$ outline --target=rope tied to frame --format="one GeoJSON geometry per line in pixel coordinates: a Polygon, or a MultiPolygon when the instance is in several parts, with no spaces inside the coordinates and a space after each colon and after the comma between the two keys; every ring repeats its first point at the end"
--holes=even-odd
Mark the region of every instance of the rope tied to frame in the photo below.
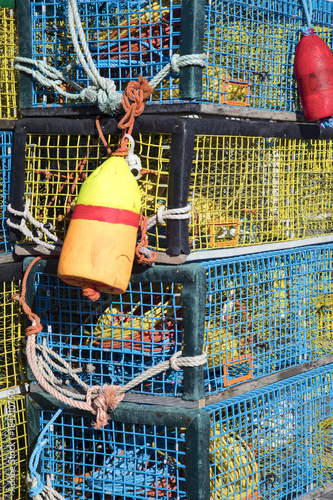
{"type": "MultiPolygon", "coordinates": [[[[122,387],[117,385],[89,386],[77,376],[81,369],[73,369],[68,362],[47,346],[45,337],[41,346],[36,343],[37,336],[43,329],[38,316],[34,313],[25,301],[28,277],[31,270],[42,257],[38,256],[29,264],[23,278],[21,295],[15,294],[12,299],[18,300],[32,324],[27,330],[27,358],[31,369],[37,381],[45,390],[65,404],[79,409],[88,411],[96,416],[96,422],[92,424],[95,429],[101,429],[108,421],[108,413],[116,408],[122,400],[126,392],[152,377],[159,374],[168,369],[178,370],[187,367],[201,366],[207,362],[207,353],[189,357],[182,357],[182,351],[177,352],[169,359],[149,368],[122,387]],[[64,374],[69,375],[85,390],[85,394],[76,391],[63,386],[60,380],[53,374],[52,367],[64,374]],[[37,356],[37,349],[43,356],[37,356]]],[[[93,371],[91,366],[86,370],[93,371]]]]}
{"type": "MultiPolygon", "coordinates": [[[[76,0],[68,0],[68,21],[74,50],[79,60],[69,64],[62,72],[42,61],[37,61],[32,59],[20,57],[15,58],[16,64],[14,68],[30,75],[36,80],[43,85],[52,87],[61,95],[70,99],[85,99],[92,103],[97,103],[102,113],[107,114],[112,114],[120,107],[122,100],[121,93],[117,91],[113,80],[100,75],[91,55],[83,29],[77,5],[76,0]],[[91,80],[92,84],[86,88],[83,88],[64,74],[77,66],[79,61],[88,78],[91,80]],[[63,82],[74,88],[79,93],[70,93],[65,90],[63,82]],[[82,47],[81,51],[80,43],[82,47]]],[[[151,81],[144,84],[149,86],[149,93],[144,99],[148,98],[155,88],[170,72],[178,74],[181,68],[194,65],[204,67],[206,66],[206,54],[196,54],[180,56],[179,54],[174,54],[171,58],[170,62],[156,74],[151,81]]],[[[134,86],[132,81],[128,86],[134,91],[134,86]]]]}

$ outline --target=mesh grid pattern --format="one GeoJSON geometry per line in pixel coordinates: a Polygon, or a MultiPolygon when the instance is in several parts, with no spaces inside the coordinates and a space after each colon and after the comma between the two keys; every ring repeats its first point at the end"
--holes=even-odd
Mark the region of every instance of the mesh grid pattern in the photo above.
{"type": "MultiPolygon", "coordinates": [[[[294,240],[332,234],[333,141],[323,140],[276,139],[275,138],[196,135],[188,202],[193,206],[189,226],[189,237],[192,251],[294,240]]],[[[31,198],[32,215],[44,223],[51,223],[57,235],[63,238],[81,184],[89,174],[107,158],[107,154],[98,137],[79,135],[32,135],[27,137],[26,154],[25,194],[31,198]]],[[[149,217],[155,214],[160,206],[167,206],[171,135],[165,134],[136,135],[136,150],[142,159],[143,171],[139,184],[142,193],[143,213],[149,217]]],[[[166,224],[158,224],[149,230],[149,245],[158,250],[166,250],[166,224]]],[[[108,136],[112,150],[116,147],[116,136],[108,136]]]]}
{"type": "Polygon", "coordinates": [[[12,144],[13,136],[12,132],[0,131],[0,158],[1,162],[0,177],[0,226],[0,253],[6,254],[11,252],[11,248],[8,233],[8,227],[6,224],[6,212],[10,189],[10,182],[12,159],[12,144]]]}
{"type": "Polygon", "coordinates": [[[0,296],[0,391],[18,385],[25,380],[25,365],[22,358],[22,348],[21,344],[22,338],[22,319],[21,308],[17,301],[12,300],[13,294],[20,292],[20,284],[16,281],[4,282],[0,285],[1,289],[0,296]]]}
{"type": "MultiPolygon", "coordinates": [[[[210,415],[209,464],[201,468],[199,481],[210,475],[210,497],[219,500],[274,500],[297,499],[306,493],[324,485],[323,462],[325,455],[322,424],[332,412],[332,364],[256,391],[208,406],[204,410],[210,415]]],[[[186,487],[193,479],[187,470],[185,453],[194,453],[186,439],[182,427],[151,426],[116,422],[111,422],[101,431],[92,430],[92,417],[82,417],[63,412],[46,435],[47,443],[42,452],[41,469],[44,480],[47,474],[51,475],[53,487],[68,499],[82,498],[93,491],[98,499],[125,498],[186,498],[186,487]]],[[[39,425],[42,430],[49,421],[54,413],[45,409],[39,413],[39,425]]],[[[133,420],[137,417],[133,408],[133,420]]]]}
{"type": "MultiPolygon", "coordinates": [[[[293,72],[294,55],[300,36],[300,28],[306,25],[302,4],[296,0],[288,0],[263,2],[259,0],[242,0],[235,2],[229,2],[225,0],[213,0],[206,3],[205,36],[205,48],[208,53],[208,67],[203,73],[204,99],[215,104],[225,104],[271,110],[293,112],[300,109],[293,72]]],[[[311,3],[313,8],[312,23],[315,32],[332,48],[333,44],[330,26],[333,22],[333,7],[331,2],[324,0],[315,0],[311,3]]]]}
{"type": "MultiPolygon", "coordinates": [[[[118,90],[123,91],[129,81],[137,79],[140,74],[149,80],[163,67],[169,62],[173,53],[178,52],[180,40],[181,10],[181,0],[166,1],[162,0],[124,0],[115,2],[111,0],[105,1],[77,1],[83,27],[94,62],[102,76],[114,80],[118,90]]],[[[77,59],[72,43],[68,24],[67,5],[66,0],[32,0],[31,5],[33,58],[45,61],[58,69],[62,69],[77,59]]],[[[35,83],[33,105],[64,105],[68,100],[52,90],[35,83]]],[[[171,75],[163,80],[154,93],[154,97],[157,101],[170,100],[178,96],[178,80],[171,75]]],[[[70,78],[80,85],[86,87],[89,83],[81,67],[77,65],[70,73],[70,78]]],[[[73,88],[67,85],[67,91],[74,92],[73,88]]]]}
{"type": "Polygon", "coordinates": [[[18,103],[17,99],[18,89],[18,75],[16,70],[14,70],[14,59],[18,54],[18,46],[17,25],[15,11],[12,9],[4,8],[0,7],[0,119],[13,119],[17,118],[18,103]]]}
{"type": "Polygon", "coordinates": [[[316,358],[332,352],[331,339],[326,334],[326,330],[332,331],[332,321],[330,312],[332,297],[332,244],[298,250],[291,250],[279,253],[273,252],[252,256],[201,262],[207,269],[206,346],[208,358],[206,382],[208,392],[217,392],[228,386],[248,379],[261,377],[316,358]]]}
{"type": "MultiPolygon", "coordinates": [[[[94,384],[111,383],[118,385],[124,385],[149,367],[170,358],[174,353],[181,349],[182,331],[181,286],[173,283],[168,284],[156,283],[131,283],[125,294],[117,296],[102,295],[100,300],[93,303],[82,296],[81,289],[67,285],[56,277],[51,275],[38,273],[37,285],[36,310],[45,329],[39,336],[38,343],[46,336],[48,346],[55,350],[74,368],[82,368],[80,378],[90,385],[94,384]]],[[[182,370],[175,372],[169,370],[135,387],[134,392],[176,396],[182,395],[182,370]]]]}
{"type": "MultiPolygon", "coordinates": [[[[259,109],[293,112],[300,109],[293,74],[293,63],[296,46],[300,38],[300,28],[305,25],[304,13],[298,0],[287,0],[266,2],[247,0],[241,0],[231,3],[225,0],[205,0],[205,30],[204,51],[208,57],[207,69],[203,70],[203,90],[202,101],[220,105],[243,106],[259,109]]],[[[115,80],[118,89],[123,90],[127,82],[141,74],[149,79],[168,63],[172,55],[179,52],[181,20],[181,0],[144,0],[114,2],[110,1],[77,2],[91,52],[101,74],[115,80]]],[[[75,60],[67,22],[66,4],[64,0],[33,0],[31,4],[33,59],[42,59],[59,69],[64,69],[67,64],[75,60]]],[[[333,23],[333,8],[331,2],[324,0],[313,0],[313,29],[332,49],[333,45],[330,27],[333,23]]],[[[166,78],[155,92],[153,98],[155,102],[179,102],[178,79],[171,76],[166,78]]],[[[63,105],[67,101],[50,90],[37,85],[34,92],[34,106],[63,105]]],[[[75,81],[86,86],[87,80],[80,67],[76,66],[71,75],[75,81]]]]}
{"type": "MultiPolygon", "coordinates": [[[[38,220],[46,224],[51,223],[58,237],[64,237],[81,184],[92,171],[103,163],[108,157],[107,153],[98,136],[48,135],[28,135],[26,148],[25,195],[31,199],[31,214],[38,220]]],[[[134,136],[136,143],[136,152],[141,158],[144,170],[138,184],[142,194],[142,210],[144,215],[150,217],[155,214],[158,208],[167,203],[168,168],[170,145],[170,136],[159,134],[134,136]]],[[[153,226],[148,232],[150,245],[157,249],[166,249],[166,225],[153,226]]],[[[118,147],[118,136],[107,136],[106,138],[113,151],[118,147]]]]}
{"type": "Polygon", "coordinates": [[[274,500],[290,498],[295,499],[325,484],[326,480],[323,471],[323,461],[326,452],[322,446],[325,438],[321,430],[321,423],[331,414],[333,389],[332,382],[332,365],[321,369],[306,373],[280,383],[206,407],[211,417],[210,470],[211,498],[221,498],[230,500],[257,499],[274,500]]]}
{"type": "Polygon", "coordinates": [[[240,246],[298,239],[332,234],[332,186],[333,156],[332,141],[264,138],[258,137],[241,137],[196,135],[189,199],[192,203],[192,218],[190,224],[190,240],[193,250],[209,249],[230,246],[240,246]]]}
{"type": "Polygon", "coordinates": [[[0,434],[1,438],[0,447],[0,489],[3,500],[11,500],[17,498],[24,500],[28,498],[26,490],[26,479],[27,466],[26,462],[27,456],[27,425],[25,396],[11,396],[8,398],[0,400],[0,434]]]}
{"type": "MultiPolygon", "coordinates": [[[[76,416],[69,413],[62,413],[46,436],[48,443],[43,450],[41,461],[41,471],[43,475],[51,474],[53,485],[66,499],[87,498],[90,492],[97,499],[126,498],[140,499],[163,498],[186,498],[184,473],[185,467],[185,444],[184,433],[181,428],[168,429],[167,427],[110,422],[104,429],[97,431],[92,428],[92,418],[76,416]]],[[[40,420],[41,429],[45,426],[53,415],[51,411],[41,411],[40,420]]]]}
{"type": "MultiPolygon", "coordinates": [[[[206,270],[207,278],[204,349],[207,353],[207,363],[204,368],[206,394],[215,394],[234,384],[268,375],[318,358],[332,352],[331,338],[325,332],[332,329],[331,307],[333,294],[332,283],[333,244],[298,250],[258,254],[254,256],[219,259],[200,262],[206,270]]],[[[44,328],[38,343],[46,336],[48,346],[56,351],[74,367],[83,369],[79,376],[89,384],[113,383],[123,385],[151,366],[168,359],[176,352],[182,349],[184,334],[182,288],[177,282],[177,270],[170,266],[170,283],[138,283],[134,278],[125,294],[121,296],[104,295],[99,302],[93,303],[83,297],[80,289],[65,284],[50,274],[37,273],[36,286],[36,309],[44,328]]],[[[132,392],[169,396],[183,396],[182,371],[168,371],[136,387],[132,392]]],[[[195,311],[189,309],[186,314],[193,315],[195,311]]],[[[192,336],[201,332],[191,331],[192,336]]]]}

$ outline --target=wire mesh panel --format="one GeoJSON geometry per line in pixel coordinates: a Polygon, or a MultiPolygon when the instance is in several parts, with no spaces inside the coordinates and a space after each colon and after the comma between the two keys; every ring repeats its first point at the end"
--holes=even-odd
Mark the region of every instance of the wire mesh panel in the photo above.
{"type": "MultiPolygon", "coordinates": [[[[30,210],[34,218],[46,224],[51,224],[57,236],[64,238],[68,226],[80,187],[89,174],[108,158],[106,150],[98,136],[72,135],[28,135],[26,146],[25,196],[31,200],[30,210]]],[[[140,155],[144,170],[140,179],[139,184],[142,195],[142,210],[144,215],[149,217],[155,214],[158,208],[167,203],[168,169],[171,136],[164,134],[148,134],[134,137],[138,154],[140,155]]],[[[166,249],[166,234],[165,225],[161,228],[153,227],[149,232],[150,242],[152,246],[158,249],[166,249]]],[[[114,151],[118,145],[118,136],[108,136],[107,141],[114,151]]]]}
{"type": "Polygon", "coordinates": [[[9,200],[10,186],[10,180],[12,164],[12,154],[13,136],[12,132],[0,131],[0,158],[1,162],[0,177],[0,219],[1,223],[0,230],[0,255],[10,253],[11,249],[11,244],[9,239],[8,228],[6,224],[6,211],[9,200]]]}
{"type": "MultiPolygon", "coordinates": [[[[208,53],[209,62],[204,74],[204,99],[215,104],[226,104],[232,106],[244,106],[252,108],[292,112],[300,109],[293,74],[294,56],[299,39],[301,27],[306,25],[302,3],[297,0],[289,0],[263,2],[256,0],[241,0],[233,3],[224,0],[207,1],[205,21],[205,47],[208,53]]],[[[316,0],[311,3],[313,7],[312,24],[315,32],[331,47],[333,43],[330,27],[333,20],[333,7],[331,2],[324,0],[316,0]]]]}
{"type": "MultiPolygon", "coordinates": [[[[230,248],[293,241],[309,238],[329,237],[333,234],[332,215],[332,193],[333,149],[329,131],[323,138],[317,130],[297,127],[282,133],[277,124],[267,123],[267,128],[258,122],[239,122],[242,134],[237,129],[238,122],[227,120],[221,122],[203,119],[166,119],[149,117],[140,127],[144,132],[135,136],[136,151],[141,158],[143,168],[139,182],[142,195],[143,215],[150,217],[160,209],[190,206],[189,220],[160,220],[148,232],[149,246],[170,255],[211,250],[223,251],[230,248]],[[214,129],[213,133],[200,133],[207,129],[214,129]],[[161,133],[150,133],[157,127],[161,133]]],[[[107,158],[107,153],[96,133],[93,120],[81,124],[70,120],[67,124],[55,119],[53,124],[48,121],[46,126],[56,130],[68,129],[68,133],[33,133],[37,126],[25,120],[22,130],[22,153],[17,153],[14,165],[16,182],[12,185],[11,200],[17,199],[15,208],[22,209],[22,196],[31,201],[31,213],[40,223],[51,224],[58,236],[63,237],[69,222],[79,189],[86,176],[107,158]],[[87,136],[87,126],[92,133],[87,136]]],[[[107,138],[114,151],[118,140],[112,131],[107,138]]],[[[105,125],[110,130],[117,125],[111,121],[105,125]]]]}
{"type": "MultiPolygon", "coordinates": [[[[83,297],[80,289],[63,283],[50,271],[35,270],[35,309],[41,320],[44,330],[39,334],[38,343],[45,343],[80,372],[80,376],[88,385],[108,383],[124,385],[149,367],[169,359],[193,338],[199,343],[198,354],[204,350],[207,354],[207,362],[204,366],[205,395],[218,393],[235,384],[268,375],[318,358],[333,352],[330,330],[332,326],[331,309],[333,244],[295,250],[259,254],[254,256],[218,259],[190,266],[164,267],[155,266],[153,273],[134,274],[126,294],[118,296],[103,295],[100,300],[93,303],[83,297]],[[189,284],[192,279],[197,281],[197,293],[201,304],[191,300],[189,284]],[[182,278],[197,268],[199,273],[189,280],[182,278]],[[197,323],[188,325],[191,317],[199,319],[197,323]],[[164,279],[160,280],[160,269],[164,270],[164,279]]],[[[184,390],[183,370],[175,371],[170,369],[139,384],[131,392],[165,396],[188,396],[184,390]]]]}
{"type": "Polygon", "coordinates": [[[2,500],[27,499],[26,487],[27,461],[27,422],[25,396],[11,396],[0,400],[0,486],[2,500]]]}
{"type": "Polygon", "coordinates": [[[17,26],[15,12],[13,9],[5,8],[0,7],[0,119],[13,119],[17,118],[18,110],[18,75],[16,70],[14,70],[14,59],[18,54],[17,26]]]}
{"type": "Polygon", "coordinates": [[[253,500],[261,498],[271,500],[297,499],[325,484],[327,468],[323,465],[327,458],[324,446],[323,423],[330,414],[332,407],[332,364],[328,366],[246,394],[209,406],[186,415],[186,409],[178,418],[179,409],[122,404],[110,417],[109,423],[101,430],[92,430],[92,417],[65,410],[52,425],[47,426],[55,412],[46,398],[38,399],[39,405],[33,404],[30,417],[36,429],[47,428],[43,446],[39,447],[42,479],[50,477],[53,488],[68,499],[87,498],[93,492],[99,499],[120,498],[182,498],[206,500],[210,498],[228,500],[253,500]],[[200,496],[193,491],[193,482],[199,489],[209,478],[209,490],[200,496]],[[197,477],[193,476],[191,457],[196,462],[200,472],[197,477]],[[196,427],[192,427],[194,413],[202,420],[196,427]],[[174,422],[166,421],[170,412],[174,412],[174,422]],[[199,435],[202,441],[197,449],[199,435]],[[157,412],[160,422],[155,423],[157,412]]]}
{"type": "MultiPolygon", "coordinates": [[[[221,105],[290,112],[300,110],[293,74],[293,63],[296,46],[300,38],[300,30],[306,23],[301,3],[297,0],[263,3],[258,0],[241,0],[233,3],[223,0],[205,0],[205,12],[197,23],[204,26],[204,42],[200,52],[207,54],[207,66],[203,71],[203,89],[200,101],[221,105]]],[[[164,66],[169,62],[172,55],[179,52],[181,28],[184,22],[182,14],[182,0],[142,0],[117,2],[110,0],[106,2],[98,1],[80,1],[78,5],[90,51],[101,75],[113,79],[118,89],[123,90],[127,82],[141,74],[149,80],[164,66]]],[[[69,32],[66,0],[32,0],[31,5],[32,43],[32,57],[47,62],[59,70],[63,70],[69,64],[77,60],[69,32]]],[[[333,7],[329,0],[314,0],[312,22],[315,32],[332,48],[330,27],[333,22],[333,7]]],[[[178,75],[172,75],[165,78],[153,95],[151,102],[179,102],[178,75]]],[[[33,106],[66,106],[66,100],[49,88],[35,85],[33,96],[33,106]]],[[[87,86],[88,81],[79,65],[75,65],[70,74],[75,82],[87,86]]]]}
{"type": "Polygon", "coordinates": [[[24,331],[22,323],[23,319],[20,306],[17,301],[13,301],[13,295],[20,293],[20,282],[17,280],[14,281],[4,282],[0,282],[0,390],[20,385],[26,378],[26,374],[25,363],[22,356],[22,335],[24,335],[24,331]]]}
{"type": "Polygon", "coordinates": [[[190,241],[193,250],[214,249],[229,246],[240,246],[301,239],[332,233],[331,207],[332,203],[331,195],[332,189],[331,173],[333,168],[332,141],[300,140],[259,137],[218,136],[196,135],[189,198],[192,203],[192,218],[190,222],[190,241]]]}
{"type": "MultiPolygon", "coordinates": [[[[128,82],[137,79],[140,74],[149,80],[170,61],[172,54],[178,52],[180,41],[181,11],[181,0],[166,1],[162,0],[142,0],[104,1],[96,0],[77,2],[83,28],[93,60],[102,76],[114,80],[118,90],[124,90],[128,82]]],[[[32,59],[40,59],[59,69],[65,69],[69,64],[78,61],[72,42],[68,24],[67,0],[32,0],[31,5],[32,37],[32,59]]],[[[33,105],[66,105],[68,99],[51,90],[36,83],[33,94],[33,105]]],[[[171,100],[179,97],[177,74],[165,78],[157,88],[154,97],[158,100],[166,99],[171,100]]],[[[80,85],[88,86],[88,79],[80,65],[74,64],[70,78],[80,85]]],[[[69,92],[75,90],[70,86],[65,86],[69,92]]]]}

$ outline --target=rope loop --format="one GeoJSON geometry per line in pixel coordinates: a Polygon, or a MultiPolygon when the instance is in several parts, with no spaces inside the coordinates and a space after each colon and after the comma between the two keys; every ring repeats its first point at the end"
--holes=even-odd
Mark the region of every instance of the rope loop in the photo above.
{"type": "Polygon", "coordinates": [[[177,358],[178,358],[182,355],[182,351],[179,351],[172,355],[169,361],[170,362],[170,366],[174,371],[178,371],[181,369],[181,365],[180,367],[177,362],[177,358]]]}
{"type": "Polygon", "coordinates": [[[301,28],[302,36],[302,37],[305,36],[312,36],[314,35],[314,31],[312,27],[303,27],[301,28]]]}

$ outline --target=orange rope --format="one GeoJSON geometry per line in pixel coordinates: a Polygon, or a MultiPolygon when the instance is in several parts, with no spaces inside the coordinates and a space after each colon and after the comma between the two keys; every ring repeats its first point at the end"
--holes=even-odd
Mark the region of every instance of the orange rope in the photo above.
{"type": "Polygon", "coordinates": [[[31,308],[28,305],[25,300],[26,292],[26,285],[29,274],[32,268],[37,262],[43,258],[42,256],[38,256],[30,263],[24,275],[22,282],[22,288],[21,295],[15,293],[12,298],[14,300],[18,300],[23,309],[25,313],[28,317],[32,324],[31,326],[27,327],[26,332],[26,337],[33,334],[37,334],[43,330],[43,326],[41,325],[39,316],[32,312],[31,308]]]}
{"type": "Polygon", "coordinates": [[[118,124],[119,129],[123,130],[120,148],[118,148],[114,154],[116,156],[126,156],[128,152],[127,144],[128,140],[125,136],[127,134],[131,135],[133,130],[135,118],[141,115],[144,110],[145,105],[145,101],[152,94],[154,90],[144,78],[140,75],[137,81],[133,81],[129,82],[122,96],[122,104],[125,111],[125,114],[118,124]]]}
{"type": "Polygon", "coordinates": [[[140,248],[144,247],[145,248],[149,247],[148,246],[147,231],[147,226],[148,218],[143,216],[141,212],[140,216],[140,220],[141,238],[135,250],[135,252],[137,259],[137,263],[142,264],[147,264],[149,265],[155,261],[156,261],[157,257],[157,253],[155,251],[151,250],[150,249],[151,255],[150,259],[148,258],[143,254],[140,252],[140,248]]]}

